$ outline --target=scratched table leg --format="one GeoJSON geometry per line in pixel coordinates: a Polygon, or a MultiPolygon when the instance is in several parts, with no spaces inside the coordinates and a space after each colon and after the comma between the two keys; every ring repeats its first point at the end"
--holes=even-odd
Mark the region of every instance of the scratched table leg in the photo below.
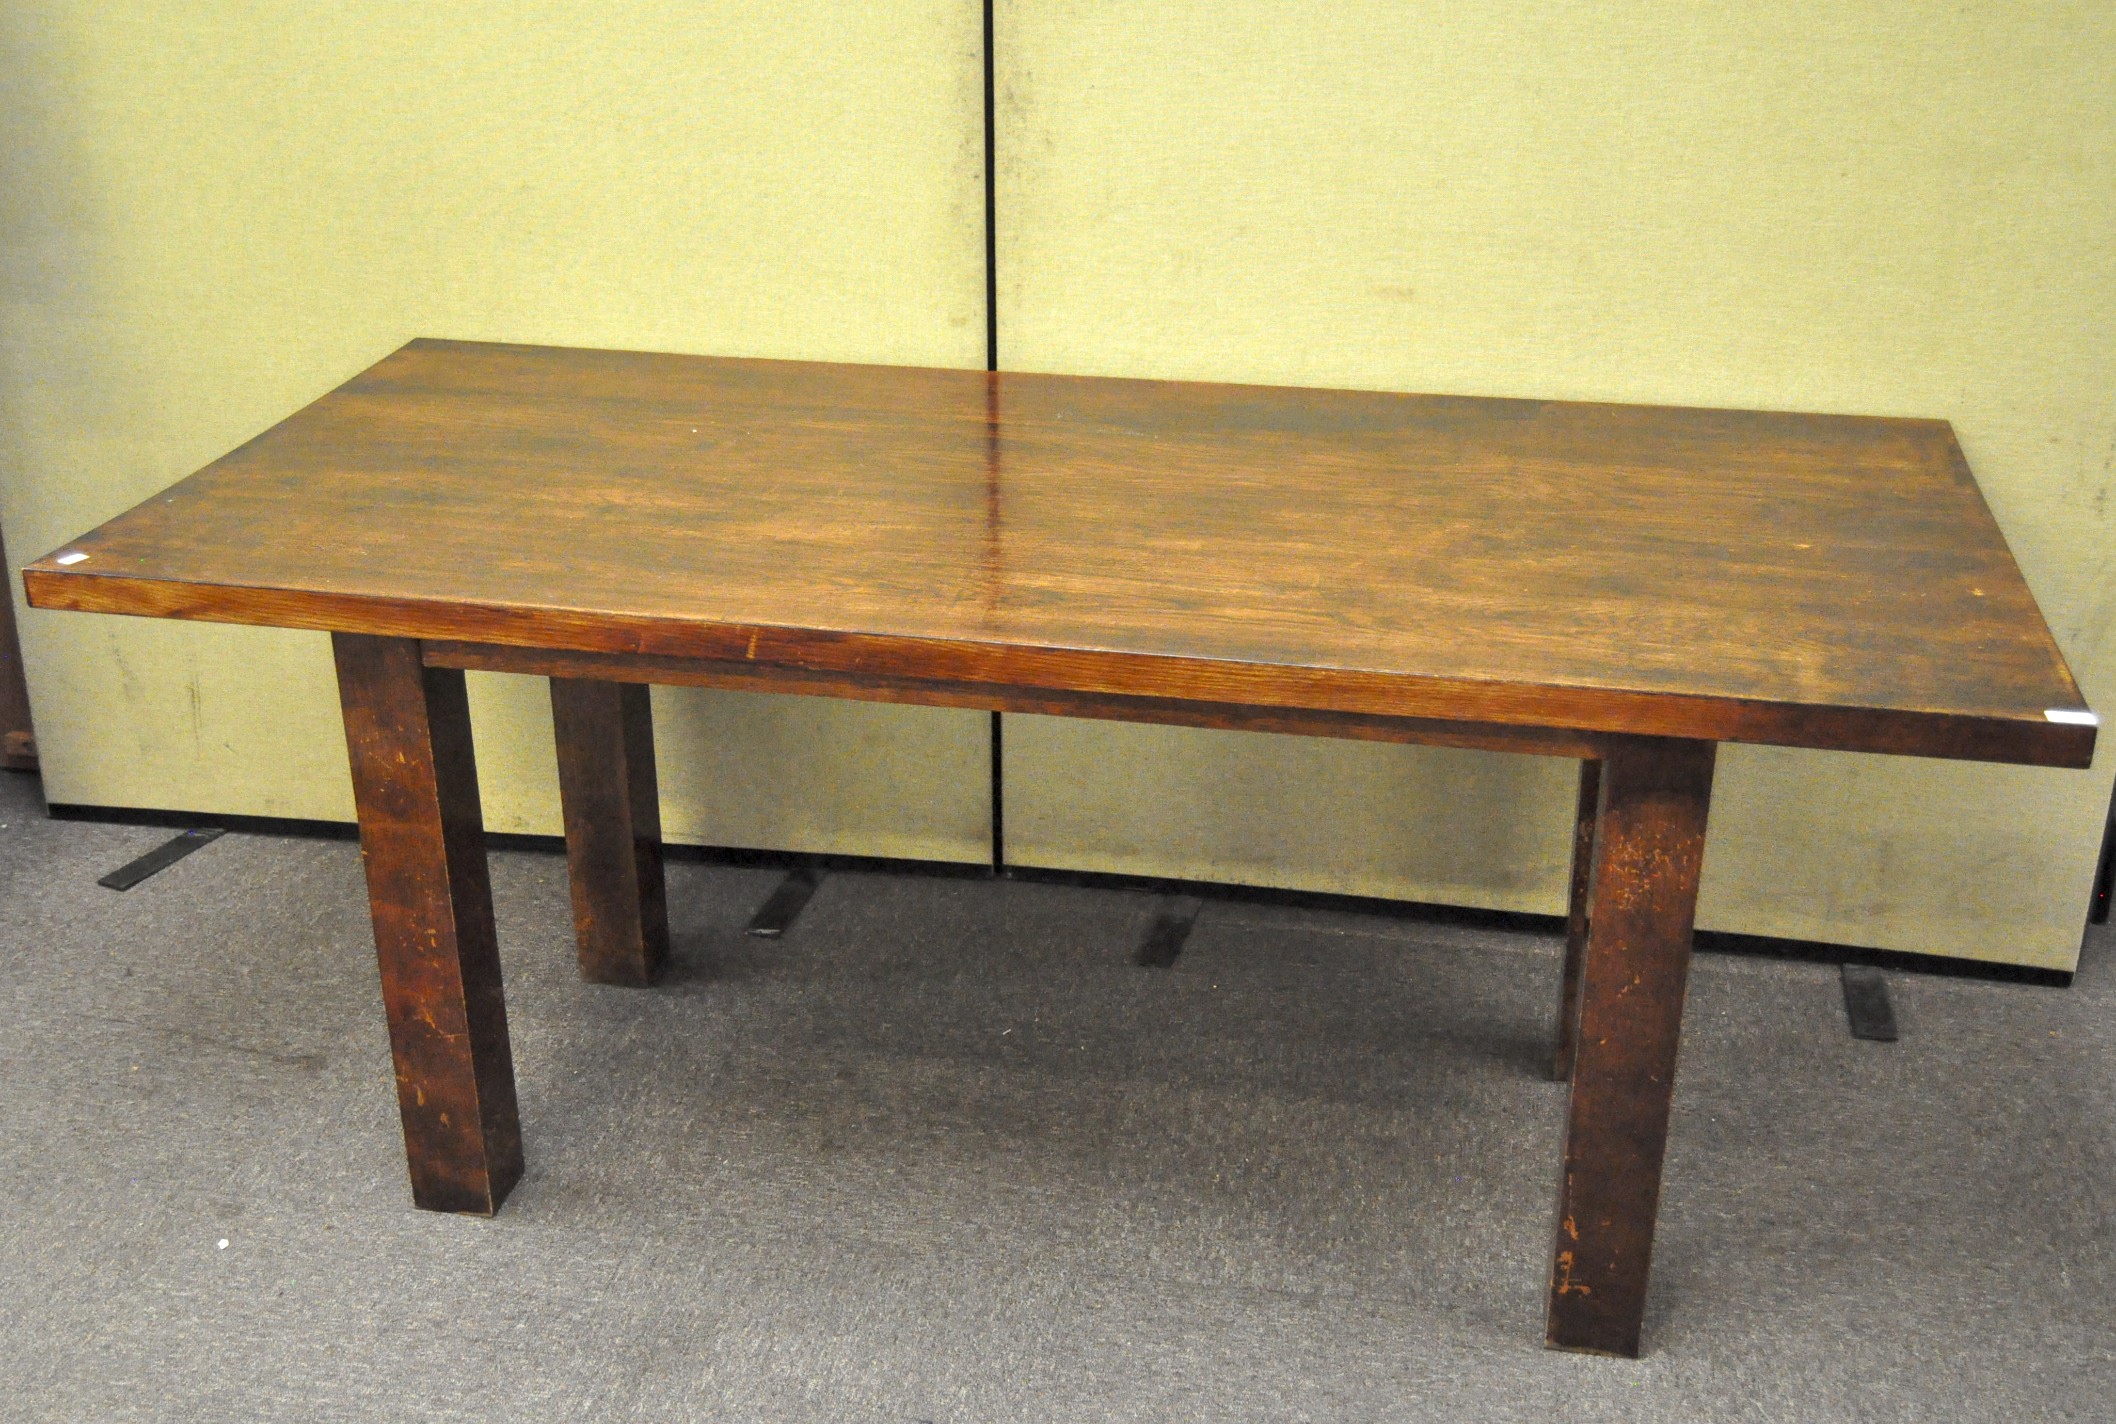
{"type": "Polygon", "coordinates": [[[1612,744],[1602,766],[1587,937],[1547,1318],[1547,1341],[1552,1347],[1630,1357],[1638,1353],[1669,1116],[1716,747],[1713,743],[1641,738],[1612,744]]]}
{"type": "Polygon", "coordinates": [[[669,939],[649,689],[646,685],[553,677],[550,681],[580,973],[591,982],[637,986],[652,983],[667,961],[669,939]]]}
{"type": "Polygon", "coordinates": [[[335,633],[334,645],[368,887],[414,1201],[429,1210],[493,1214],[523,1172],[520,1133],[464,678],[460,670],[423,667],[417,640],[335,633]]]}
{"type": "Polygon", "coordinates": [[[1581,762],[1575,830],[1572,855],[1566,942],[1552,1068],[1553,1081],[1569,1081],[1577,1042],[1581,974],[1589,921],[1591,876],[1599,800],[1601,761],[1587,758],[1581,762]]]}

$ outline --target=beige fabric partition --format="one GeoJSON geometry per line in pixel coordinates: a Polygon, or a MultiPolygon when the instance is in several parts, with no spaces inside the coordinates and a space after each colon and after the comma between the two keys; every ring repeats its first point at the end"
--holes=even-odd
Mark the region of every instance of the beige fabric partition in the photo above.
{"type": "MultiPolygon", "coordinates": [[[[2092,702],[2116,711],[2116,183],[2116,9],[2101,3],[1974,5],[1865,0],[1821,6],[1494,3],[1105,6],[1078,0],[1000,0],[999,173],[1002,364],[1021,369],[1945,417],[1953,421],[2002,527],[2092,702]]],[[[1015,862],[1296,886],[1550,912],[1562,906],[1571,764],[1256,736],[1009,718],[1006,737],[1007,841],[1015,862]]],[[[1743,748],[1723,757],[1700,915],[1707,927],[2068,969],[2074,963],[2116,752],[2111,735],[2092,775],[1743,748]]]]}
{"type": "MultiPolygon", "coordinates": [[[[25,561],[188,473],[417,335],[961,366],[982,365],[984,323],[978,5],[964,1],[571,4],[452,0],[331,6],[201,0],[180,7],[58,0],[0,9],[0,508],[11,554],[25,561]]],[[[57,802],[349,819],[351,804],[327,644],[323,636],[28,612],[22,627],[49,796],[57,802]]],[[[989,848],[987,727],[982,714],[736,695],[657,694],[666,823],[675,839],[979,861],[989,848]]],[[[540,681],[479,675],[472,684],[489,826],[547,833],[558,828],[547,699],[540,681]]]]}
{"type": "MultiPolygon", "coordinates": [[[[2097,3],[1964,6],[1860,0],[1824,7],[1349,3],[1321,6],[999,0],[1001,359],[1013,368],[1943,416],[1954,421],[2002,525],[2093,701],[2116,708],[2116,347],[2105,330],[2116,301],[2116,11],[2097,3]]],[[[416,334],[973,366],[983,357],[978,7],[958,0],[792,5],[471,3],[120,5],[101,0],[0,7],[0,509],[16,559],[31,557],[209,460],[416,334]]],[[[1006,834],[1014,861],[1553,911],[1561,903],[1570,764],[1440,751],[1010,718],[1006,834]]],[[[1724,758],[1702,909],[1707,926],[2063,968],[2071,965],[2116,747],[2087,775],[1738,748],[1724,758]]],[[[326,648],[318,636],[29,613],[22,627],[50,795],[62,802],[312,817],[351,815],[326,648]]],[[[987,852],[986,731],[981,713],[657,692],[667,823],[678,839],[971,861],[987,852]]],[[[555,830],[555,783],[541,686],[482,676],[474,682],[490,824],[502,830],[555,830]]]]}

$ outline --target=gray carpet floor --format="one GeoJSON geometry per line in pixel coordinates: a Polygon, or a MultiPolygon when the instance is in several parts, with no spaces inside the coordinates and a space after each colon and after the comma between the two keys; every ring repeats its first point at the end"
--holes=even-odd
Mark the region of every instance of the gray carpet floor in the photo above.
{"type": "Polygon", "coordinates": [[[2069,990],[1896,973],[1899,1044],[1851,1040],[1833,967],[1714,954],[1696,962],[1643,1360],[1634,1363],[1549,1353],[1538,1342],[1564,1090],[1542,1078],[1560,951],[1554,937],[1210,899],[1178,964],[1158,972],[1128,962],[1156,903],[1122,891],[907,875],[833,873],[783,941],[741,935],[776,873],[682,862],[670,870],[678,962],[665,988],[642,992],[582,985],[573,974],[564,862],[553,853],[497,852],[492,860],[530,1168],[495,1220],[415,1212],[404,1176],[356,846],[343,841],[232,834],[123,895],[93,883],[170,832],[44,819],[32,778],[1,776],[0,813],[0,1417],[9,1420],[469,1420],[1016,1421],[1177,1420],[2106,1420],[2116,1414],[2116,967],[2102,935],[2069,990]]]}

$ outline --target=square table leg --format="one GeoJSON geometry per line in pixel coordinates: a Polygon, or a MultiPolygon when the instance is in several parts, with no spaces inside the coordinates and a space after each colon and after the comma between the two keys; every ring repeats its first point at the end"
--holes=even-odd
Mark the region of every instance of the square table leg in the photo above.
{"type": "Polygon", "coordinates": [[[1581,761],[1572,856],[1566,942],[1551,1075],[1554,1081],[1567,1081],[1571,1077],[1578,1033],[1581,976],[1589,922],[1595,829],[1598,816],[1601,763],[1596,758],[1581,761]]]}
{"type": "Polygon", "coordinates": [[[597,983],[640,986],[652,983],[667,962],[669,938],[649,688],[645,685],[553,677],[550,682],[579,964],[582,978],[597,983]]]}
{"type": "Polygon", "coordinates": [[[1554,1347],[1635,1358],[1638,1352],[1684,1001],[1716,746],[1712,743],[1641,738],[1612,745],[1602,764],[1590,894],[1593,912],[1586,935],[1555,1247],[1548,1297],[1547,1342],[1554,1347]]]}
{"type": "Polygon", "coordinates": [[[522,1148],[463,672],[424,666],[417,640],[334,633],[334,646],[368,888],[414,1200],[422,1209],[492,1214],[522,1174],[522,1148]]]}

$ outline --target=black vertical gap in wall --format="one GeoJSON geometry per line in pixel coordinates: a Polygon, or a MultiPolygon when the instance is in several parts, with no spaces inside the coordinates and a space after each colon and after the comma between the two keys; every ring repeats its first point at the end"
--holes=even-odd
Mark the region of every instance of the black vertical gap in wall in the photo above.
{"type": "MultiPolygon", "coordinates": [[[[986,371],[999,371],[996,217],[996,144],[994,38],[994,0],[982,0],[982,60],[985,294],[986,304],[986,371]]],[[[994,874],[1005,872],[1003,749],[1003,715],[996,710],[989,714],[991,845],[991,863],[994,874]]]]}
{"type": "Polygon", "coordinates": [[[986,316],[986,370],[998,371],[998,345],[995,137],[994,0],[983,0],[983,76],[984,230],[986,316]]]}
{"type": "Polygon", "coordinates": [[[2109,923],[2112,897],[2112,881],[2116,881],[2116,792],[2112,792],[2112,799],[2091,898],[2088,918],[2091,925],[2109,923]]]}

